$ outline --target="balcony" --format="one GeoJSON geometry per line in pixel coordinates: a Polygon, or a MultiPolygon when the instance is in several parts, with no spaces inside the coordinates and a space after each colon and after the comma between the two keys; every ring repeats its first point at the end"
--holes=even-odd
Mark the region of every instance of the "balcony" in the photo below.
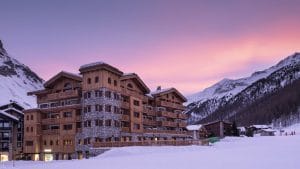
{"type": "Polygon", "coordinates": [[[157,115],[155,110],[151,107],[144,106],[143,111],[143,113],[145,113],[150,116],[156,116],[157,115]]]}
{"type": "Polygon", "coordinates": [[[124,113],[121,117],[121,120],[124,121],[130,121],[130,116],[128,115],[124,115],[124,113]]]}
{"type": "Polygon", "coordinates": [[[157,112],[158,117],[159,116],[173,118],[177,118],[177,113],[162,111],[158,111],[160,112],[157,112]]]}
{"type": "Polygon", "coordinates": [[[122,93],[125,95],[129,96],[133,96],[143,100],[145,97],[142,93],[138,93],[138,92],[133,90],[122,88],[122,93]]]}
{"type": "Polygon", "coordinates": [[[42,130],[42,134],[53,135],[57,135],[61,132],[60,131],[59,129],[50,129],[46,130],[42,130]]]}
{"type": "Polygon", "coordinates": [[[41,123],[42,121],[42,124],[56,124],[60,123],[60,119],[58,118],[49,118],[45,119],[42,119],[41,123]]]}
{"type": "Polygon", "coordinates": [[[128,127],[123,127],[121,128],[122,132],[130,132],[130,128],[128,127]]]}
{"type": "Polygon", "coordinates": [[[187,122],[179,122],[178,125],[178,127],[185,128],[187,126],[187,122]]]}
{"type": "Polygon", "coordinates": [[[179,120],[180,119],[187,119],[188,117],[186,114],[180,113],[178,115],[179,120]]]}
{"type": "Polygon", "coordinates": [[[52,93],[47,95],[47,100],[56,100],[68,98],[79,97],[79,91],[77,90],[70,90],[68,91],[56,93],[52,93]]]}
{"type": "Polygon", "coordinates": [[[161,133],[172,134],[189,134],[185,131],[181,131],[171,130],[156,130],[144,129],[144,133],[150,133],[157,134],[161,133]]]}
{"type": "Polygon", "coordinates": [[[153,120],[145,119],[143,119],[143,124],[146,125],[157,126],[157,121],[153,120]]]}
{"type": "Polygon", "coordinates": [[[174,127],[177,127],[177,123],[176,122],[168,121],[159,121],[158,124],[160,126],[174,127]]]}
{"type": "Polygon", "coordinates": [[[174,103],[165,101],[158,101],[155,103],[159,106],[166,107],[168,107],[180,110],[184,110],[185,109],[183,105],[181,104],[174,103]]]}
{"type": "Polygon", "coordinates": [[[122,108],[129,109],[130,105],[128,102],[122,102],[121,105],[122,108]]]}

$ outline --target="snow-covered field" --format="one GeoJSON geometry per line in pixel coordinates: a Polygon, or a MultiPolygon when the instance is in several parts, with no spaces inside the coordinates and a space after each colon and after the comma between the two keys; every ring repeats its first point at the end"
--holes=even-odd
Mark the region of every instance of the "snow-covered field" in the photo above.
{"type": "MultiPolygon", "coordinates": [[[[198,168],[207,169],[292,169],[300,169],[300,164],[299,160],[300,154],[300,135],[299,130],[298,135],[294,136],[255,137],[251,138],[242,137],[238,138],[229,137],[222,140],[222,141],[211,146],[206,146],[158,147],[132,147],[116,148],[94,158],[83,160],[61,161],[45,162],[19,161],[15,163],[15,168],[20,169],[80,169],[84,168],[91,169],[200,169],[198,168]]],[[[1,164],[0,165],[0,169],[13,169],[12,162],[6,162],[1,164]]]]}

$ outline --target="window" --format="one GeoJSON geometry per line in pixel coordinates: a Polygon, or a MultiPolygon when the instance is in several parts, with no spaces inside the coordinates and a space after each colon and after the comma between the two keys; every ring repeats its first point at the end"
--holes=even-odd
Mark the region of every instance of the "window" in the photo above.
{"type": "Polygon", "coordinates": [[[64,125],[63,128],[65,130],[72,130],[72,124],[66,124],[68,125],[64,125]]]}
{"type": "Polygon", "coordinates": [[[63,140],[63,145],[65,146],[74,144],[73,143],[73,141],[71,140],[63,140]]]}
{"type": "Polygon", "coordinates": [[[103,126],[103,120],[95,120],[95,125],[98,126],[103,126]]]}
{"type": "Polygon", "coordinates": [[[91,78],[88,78],[87,81],[88,84],[91,84],[91,78]]]}
{"type": "Polygon", "coordinates": [[[116,85],[118,84],[116,80],[114,80],[114,86],[118,86],[116,85]]]}
{"type": "Polygon", "coordinates": [[[90,138],[85,138],[84,141],[84,145],[90,144],[90,138]]]}
{"type": "Polygon", "coordinates": [[[139,106],[140,104],[140,102],[136,100],[135,99],[133,103],[135,106],[139,106]]]}
{"type": "Polygon", "coordinates": [[[73,90],[72,89],[72,85],[70,83],[66,83],[65,82],[63,91],[73,90]]]}
{"type": "Polygon", "coordinates": [[[31,120],[33,120],[33,115],[31,115],[31,120]]]}
{"type": "Polygon", "coordinates": [[[99,81],[99,77],[97,77],[99,76],[95,77],[95,83],[98,83],[99,81]]]}
{"type": "Polygon", "coordinates": [[[116,93],[114,93],[114,98],[115,100],[119,100],[119,95],[116,93]]]}
{"type": "Polygon", "coordinates": [[[138,112],[134,112],[134,117],[139,118],[140,117],[140,113],[138,112]]]}
{"type": "Polygon", "coordinates": [[[95,97],[102,97],[103,93],[102,91],[95,91],[95,97]]]}
{"type": "Polygon", "coordinates": [[[118,107],[114,106],[114,113],[119,114],[120,113],[120,109],[118,107]]]}
{"type": "Polygon", "coordinates": [[[27,146],[33,146],[33,141],[26,141],[25,144],[27,146]]]}
{"type": "Polygon", "coordinates": [[[127,87],[132,89],[133,87],[133,86],[130,82],[127,86],[127,87]]]}
{"type": "Polygon", "coordinates": [[[76,122],[76,128],[81,128],[81,122],[76,122]]]}
{"type": "Polygon", "coordinates": [[[87,106],[85,106],[84,109],[84,113],[92,112],[91,111],[91,106],[89,105],[87,106]]]}
{"type": "Polygon", "coordinates": [[[29,115],[27,115],[26,118],[26,120],[29,120],[29,115]]]}
{"type": "Polygon", "coordinates": [[[134,129],[139,130],[140,128],[140,124],[134,124],[134,129]]]}
{"type": "Polygon", "coordinates": [[[95,105],[95,111],[103,111],[103,106],[101,105],[95,105]]]}
{"type": "Polygon", "coordinates": [[[45,139],[43,144],[46,146],[47,145],[47,141],[45,139]]]}
{"type": "Polygon", "coordinates": [[[29,132],[29,127],[26,127],[26,132],[29,132]]]}
{"type": "Polygon", "coordinates": [[[86,99],[91,97],[91,93],[90,92],[86,92],[85,94],[84,92],[84,98],[86,99]]]}
{"type": "Polygon", "coordinates": [[[63,114],[64,118],[68,118],[72,117],[72,112],[64,112],[63,114]]]}
{"type": "Polygon", "coordinates": [[[105,111],[107,112],[111,112],[111,105],[105,105],[105,111]]]}
{"type": "Polygon", "coordinates": [[[115,127],[120,127],[120,122],[116,120],[114,122],[115,127]]]}
{"type": "Polygon", "coordinates": [[[106,91],[105,93],[105,97],[110,98],[111,98],[111,92],[110,91],[106,91]]]}
{"type": "Polygon", "coordinates": [[[111,126],[111,120],[105,120],[105,126],[111,126]]]}
{"type": "Polygon", "coordinates": [[[33,132],[33,127],[31,127],[31,132],[33,132]]]}
{"type": "Polygon", "coordinates": [[[53,141],[51,139],[50,141],[50,146],[54,145],[53,144],[53,141]]]}
{"type": "Polygon", "coordinates": [[[109,76],[108,81],[108,83],[111,84],[111,78],[109,76]]]}
{"type": "Polygon", "coordinates": [[[84,122],[84,127],[91,127],[91,121],[89,120],[84,122]]]}

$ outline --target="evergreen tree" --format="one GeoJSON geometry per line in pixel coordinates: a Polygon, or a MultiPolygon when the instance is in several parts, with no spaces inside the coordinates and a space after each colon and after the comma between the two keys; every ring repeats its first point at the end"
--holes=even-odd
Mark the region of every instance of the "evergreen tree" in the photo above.
{"type": "Polygon", "coordinates": [[[239,136],[239,133],[235,120],[232,125],[232,127],[231,132],[232,136],[239,136]]]}

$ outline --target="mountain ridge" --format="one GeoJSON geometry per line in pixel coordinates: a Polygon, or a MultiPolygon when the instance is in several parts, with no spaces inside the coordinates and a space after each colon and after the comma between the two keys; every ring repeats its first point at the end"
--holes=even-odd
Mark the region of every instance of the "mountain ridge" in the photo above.
{"type": "Polygon", "coordinates": [[[34,72],[27,66],[23,64],[16,59],[10,56],[5,49],[3,44],[0,39],[0,81],[1,79],[0,88],[1,97],[0,100],[0,105],[6,104],[10,102],[16,102],[25,108],[31,108],[36,107],[36,99],[32,96],[27,96],[27,92],[42,89],[44,80],[42,79],[34,72]]]}

